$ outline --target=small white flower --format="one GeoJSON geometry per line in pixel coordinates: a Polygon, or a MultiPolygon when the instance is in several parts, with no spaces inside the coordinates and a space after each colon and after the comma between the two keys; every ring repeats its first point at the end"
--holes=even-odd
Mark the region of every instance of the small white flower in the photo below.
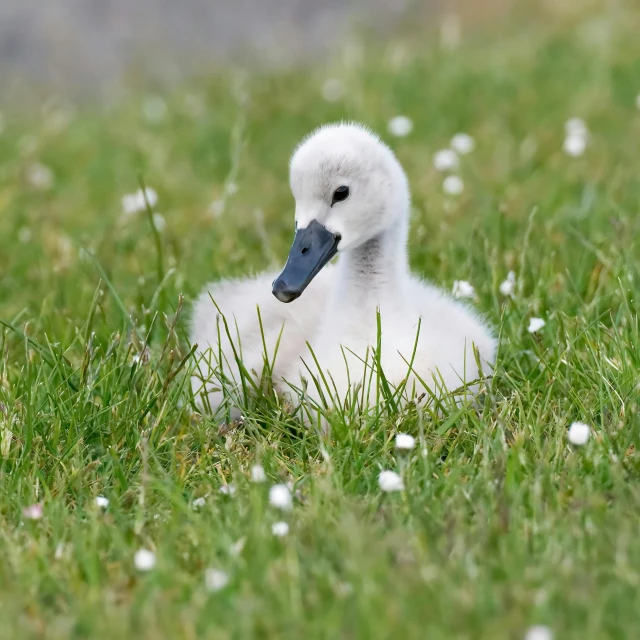
{"type": "Polygon", "coordinates": [[[455,151],[451,149],[443,149],[436,152],[433,157],[433,164],[436,170],[443,172],[455,169],[458,165],[458,157],[455,151]]]}
{"type": "Polygon", "coordinates": [[[584,135],[578,134],[569,134],[565,139],[563,146],[563,149],[566,154],[573,157],[578,157],[582,155],[586,149],[587,145],[587,139],[584,135]]]}
{"type": "Polygon", "coordinates": [[[109,503],[109,499],[101,495],[95,498],[95,504],[98,508],[105,509],[108,507],[109,503]]]}
{"type": "Polygon", "coordinates": [[[269,491],[269,503],[273,506],[284,511],[290,511],[293,507],[292,495],[290,489],[284,484],[278,484],[271,487],[269,491]]]}
{"type": "Polygon", "coordinates": [[[515,288],[516,282],[515,274],[512,270],[508,274],[507,279],[500,284],[499,289],[500,293],[505,296],[513,296],[515,288]]]}
{"type": "Polygon", "coordinates": [[[205,497],[200,496],[202,497],[195,498],[192,502],[192,507],[193,509],[197,509],[202,507],[206,505],[206,501],[205,497]]]}
{"type": "Polygon", "coordinates": [[[396,435],[395,444],[397,449],[404,450],[410,450],[414,448],[416,443],[415,438],[409,434],[400,433],[396,435]]]}
{"type": "Polygon", "coordinates": [[[378,479],[380,489],[385,492],[391,492],[402,491],[404,488],[404,484],[400,475],[394,471],[386,470],[381,472],[380,473],[378,479]]]}
{"type": "Polygon", "coordinates": [[[153,188],[146,186],[144,193],[142,189],[138,189],[136,193],[138,197],[141,202],[141,209],[146,209],[145,198],[146,194],[146,199],[150,207],[154,207],[158,201],[158,196],[156,191],[153,188]]]}
{"type": "Polygon", "coordinates": [[[18,232],[18,239],[20,243],[25,244],[29,242],[32,238],[32,234],[31,230],[27,227],[21,227],[18,232]]]}
{"type": "Polygon", "coordinates": [[[531,318],[528,327],[528,332],[533,334],[537,332],[544,327],[546,323],[542,318],[531,318]]]}
{"type": "Polygon", "coordinates": [[[130,216],[146,209],[145,194],[146,192],[146,199],[152,208],[157,204],[158,198],[156,191],[150,187],[146,187],[145,193],[139,188],[135,193],[123,195],[122,202],[123,215],[130,216]]]}
{"type": "Polygon", "coordinates": [[[137,570],[142,571],[148,571],[154,568],[156,561],[156,557],[155,553],[149,550],[143,548],[135,552],[134,559],[134,565],[137,570]]]}
{"type": "Polygon", "coordinates": [[[544,625],[535,625],[528,629],[525,635],[524,640],[553,640],[553,633],[550,628],[544,625]]]}
{"type": "Polygon", "coordinates": [[[443,191],[449,195],[455,196],[459,195],[463,192],[464,188],[464,184],[461,178],[457,176],[453,175],[449,175],[444,179],[443,184],[443,191]]]}
{"type": "Polygon", "coordinates": [[[156,230],[160,233],[162,233],[166,227],[166,221],[163,215],[159,213],[153,213],[153,223],[156,230]]]}
{"type": "Polygon", "coordinates": [[[40,163],[34,163],[27,168],[27,180],[33,188],[44,191],[50,189],[54,183],[54,176],[52,170],[40,163]]]}
{"type": "Polygon", "coordinates": [[[469,135],[465,133],[458,133],[454,135],[451,141],[451,145],[452,149],[462,155],[468,154],[474,150],[475,146],[475,142],[473,138],[469,135]]]}
{"type": "Polygon", "coordinates": [[[289,532],[289,524],[283,521],[279,521],[272,525],[272,534],[277,537],[285,537],[289,532]]]}
{"type": "Polygon", "coordinates": [[[151,123],[156,123],[164,119],[168,111],[167,106],[164,100],[157,96],[153,96],[146,99],[143,106],[143,113],[146,120],[151,123]]]}
{"type": "Polygon", "coordinates": [[[328,102],[337,102],[344,96],[345,90],[344,83],[340,79],[334,78],[326,80],[322,86],[321,93],[323,98],[328,102]]]}
{"type": "Polygon", "coordinates": [[[575,422],[570,425],[568,432],[568,439],[571,444],[578,446],[585,445],[589,439],[591,430],[588,424],[580,422],[575,422]]]}
{"type": "Polygon", "coordinates": [[[565,122],[565,131],[567,135],[581,135],[585,136],[588,132],[587,126],[583,119],[575,117],[577,118],[571,118],[565,122]]]}
{"type": "Polygon", "coordinates": [[[230,181],[225,184],[225,188],[224,189],[226,194],[230,196],[234,195],[238,192],[239,188],[236,182],[232,181],[230,181]]]}
{"type": "Polygon", "coordinates": [[[463,299],[463,298],[472,299],[475,297],[475,290],[473,286],[469,282],[461,280],[457,280],[453,282],[452,294],[454,298],[463,299]]]}
{"type": "Polygon", "coordinates": [[[388,129],[391,134],[397,137],[404,137],[410,134],[413,129],[413,123],[411,119],[403,115],[391,118],[388,123],[388,129]]]}
{"type": "Polygon", "coordinates": [[[40,520],[43,516],[43,502],[38,502],[40,503],[33,504],[23,508],[22,512],[24,518],[32,520],[40,520]]]}
{"type": "Polygon", "coordinates": [[[225,201],[222,199],[216,199],[210,204],[207,210],[209,214],[215,218],[220,217],[224,213],[225,207],[225,201]]]}
{"type": "Polygon", "coordinates": [[[63,558],[65,551],[65,544],[61,543],[58,543],[54,552],[54,559],[59,560],[63,558]]]}
{"type": "Polygon", "coordinates": [[[210,568],[205,571],[205,585],[207,590],[213,592],[217,592],[225,588],[229,582],[229,577],[227,573],[219,569],[210,568]]]}
{"type": "Polygon", "coordinates": [[[139,211],[138,199],[136,194],[125,194],[121,200],[122,209],[124,215],[129,216],[133,215],[139,211]]]}
{"type": "Polygon", "coordinates": [[[234,484],[230,483],[229,484],[225,484],[220,487],[219,491],[224,495],[231,497],[235,496],[236,492],[236,488],[234,484]]]}
{"type": "Polygon", "coordinates": [[[261,465],[257,464],[251,467],[251,481],[255,483],[261,483],[266,482],[267,478],[264,468],[261,465]]]}
{"type": "Polygon", "coordinates": [[[639,93],[636,98],[636,99],[635,103],[637,108],[640,110],[640,93],[639,93]]]}

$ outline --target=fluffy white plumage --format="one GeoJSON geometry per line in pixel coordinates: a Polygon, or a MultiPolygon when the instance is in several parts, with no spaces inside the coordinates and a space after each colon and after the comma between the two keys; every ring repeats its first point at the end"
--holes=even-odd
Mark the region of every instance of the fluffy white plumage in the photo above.
{"type": "MultiPolygon", "coordinates": [[[[450,391],[477,380],[480,375],[473,347],[478,351],[484,374],[490,374],[496,346],[495,338],[483,320],[472,309],[410,273],[406,248],[409,225],[410,192],[405,174],[391,150],[373,133],[358,124],[325,125],[306,138],[295,151],[290,162],[290,184],[296,203],[295,218],[298,231],[315,221],[340,238],[338,245],[339,262],[322,268],[298,299],[285,305],[272,295],[271,285],[277,273],[266,273],[250,278],[217,282],[206,288],[194,305],[191,336],[201,356],[200,371],[192,380],[195,394],[206,393],[213,410],[224,401],[219,378],[221,368],[228,380],[240,380],[237,362],[217,308],[227,318],[227,325],[245,368],[258,378],[263,371],[264,347],[256,307],[260,309],[263,330],[270,361],[281,332],[280,344],[272,371],[275,388],[284,394],[302,386],[301,377],[309,380],[306,396],[321,404],[321,396],[311,378],[320,374],[306,343],[310,345],[323,373],[329,372],[341,400],[369,375],[372,355],[378,340],[377,309],[381,315],[381,366],[390,385],[398,386],[407,378],[406,395],[422,394],[425,385],[436,394],[445,387],[450,391]],[[332,194],[341,185],[349,186],[349,198],[332,204],[332,194]],[[415,349],[412,371],[408,367],[415,349]]],[[[370,387],[369,401],[375,401],[375,381],[370,387]]]]}

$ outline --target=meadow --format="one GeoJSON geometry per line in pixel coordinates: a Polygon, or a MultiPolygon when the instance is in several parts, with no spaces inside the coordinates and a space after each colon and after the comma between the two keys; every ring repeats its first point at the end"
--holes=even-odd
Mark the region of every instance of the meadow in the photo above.
{"type": "Polygon", "coordinates": [[[640,300],[640,12],[633,1],[540,9],[441,39],[437,29],[396,38],[383,46],[365,36],[356,37],[331,59],[309,68],[273,72],[217,71],[168,91],[141,89],[111,104],[72,103],[58,96],[33,109],[6,108],[0,138],[0,638],[474,638],[636,638],[640,613],[640,466],[635,447],[640,431],[640,342],[638,311],[640,300]],[[485,314],[501,338],[494,383],[479,405],[442,412],[384,409],[375,418],[346,415],[333,421],[330,434],[304,429],[274,395],[248,397],[239,423],[199,412],[188,384],[195,363],[188,342],[189,304],[206,282],[283,265],[293,234],[293,201],[287,182],[288,157],[299,140],[318,125],[344,119],[363,121],[391,145],[409,175],[413,197],[410,251],[413,270],[450,291],[457,280],[471,284],[468,302],[485,314]],[[475,147],[446,172],[434,167],[434,157],[460,131],[472,137],[475,147]],[[383,469],[401,473],[404,491],[382,492],[378,476],[383,469]],[[142,180],[158,195],[149,212],[132,198],[142,180]],[[589,425],[589,438],[582,446],[569,441],[569,426],[576,421],[589,425]],[[292,509],[277,507],[272,487],[290,483],[292,509]],[[416,437],[413,450],[396,449],[399,432],[416,437]],[[399,115],[411,120],[404,130],[388,123],[399,115]]]}

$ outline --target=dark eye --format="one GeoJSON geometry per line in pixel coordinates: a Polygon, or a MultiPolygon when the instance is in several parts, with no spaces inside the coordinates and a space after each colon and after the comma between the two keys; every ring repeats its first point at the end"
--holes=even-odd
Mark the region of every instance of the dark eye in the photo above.
{"type": "Polygon", "coordinates": [[[337,202],[345,201],[348,197],[350,192],[349,187],[342,185],[344,186],[340,186],[334,191],[332,201],[332,206],[337,202]]]}

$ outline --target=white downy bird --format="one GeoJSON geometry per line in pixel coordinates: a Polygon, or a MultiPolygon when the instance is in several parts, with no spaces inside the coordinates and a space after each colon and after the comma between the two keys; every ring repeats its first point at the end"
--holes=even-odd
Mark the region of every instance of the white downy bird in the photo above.
{"type": "Polygon", "coordinates": [[[392,151],[373,133],[359,124],[336,124],[321,127],[301,142],[290,161],[290,184],[295,200],[295,236],[284,271],[213,283],[198,297],[193,310],[191,341],[198,344],[199,368],[192,380],[193,392],[215,410],[226,400],[233,409],[233,389],[239,387],[240,375],[237,358],[252,376],[261,378],[267,350],[274,387],[280,392],[296,396],[306,379],[305,406],[332,405],[329,396],[340,401],[355,390],[370,403],[376,402],[376,370],[378,361],[390,387],[402,386],[405,399],[426,394],[427,398],[466,386],[468,394],[477,391],[479,377],[490,375],[497,341],[484,320],[466,304],[410,273],[407,254],[410,196],[406,175],[392,151]],[[328,264],[336,254],[340,257],[337,265],[328,264]],[[277,357],[272,360],[278,339],[277,357]],[[379,357],[373,357],[379,343],[379,357]],[[321,372],[330,387],[325,388],[321,372]]]}

